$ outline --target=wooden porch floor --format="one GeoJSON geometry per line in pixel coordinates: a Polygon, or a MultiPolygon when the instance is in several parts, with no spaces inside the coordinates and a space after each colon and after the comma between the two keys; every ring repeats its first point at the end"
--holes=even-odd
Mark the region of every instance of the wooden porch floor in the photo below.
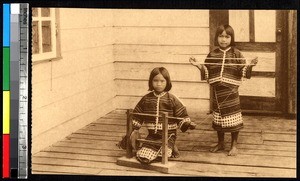
{"type": "MultiPolygon", "coordinates": [[[[154,171],[132,168],[116,165],[116,159],[123,156],[127,153],[116,146],[116,144],[125,133],[126,127],[126,115],[124,110],[117,110],[112,112],[72,134],[48,148],[41,151],[32,156],[32,174],[52,174],[101,175],[111,175],[116,176],[120,175],[141,176],[186,176],[211,177],[296,177],[296,120],[291,120],[277,117],[263,116],[244,116],[244,121],[245,127],[240,133],[238,141],[239,155],[235,156],[226,156],[230,146],[230,133],[225,134],[226,144],[226,150],[216,153],[210,153],[209,148],[217,143],[216,133],[211,127],[212,116],[201,114],[190,114],[191,118],[198,124],[196,130],[190,130],[185,133],[178,133],[177,145],[180,151],[180,158],[169,159],[176,164],[171,170],[171,174],[165,174],[154,171]]],[[[141,132],[145,133],[145,128],[141,132]]]]}

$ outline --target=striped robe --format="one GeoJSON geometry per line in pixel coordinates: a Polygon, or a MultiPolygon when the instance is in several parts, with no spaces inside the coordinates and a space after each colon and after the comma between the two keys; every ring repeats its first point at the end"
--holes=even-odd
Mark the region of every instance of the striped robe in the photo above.
{"type": "MultiPolygon", "coordinates": [[[[168,157],[170,157],[174,146],[177,135],[177,128],[180,128],[184,133],[188,128],[191,122],[187,112],[186,107],[181,103],[179,99],[172,94],[167,92],[164,92],[157,96],[154,92],[150,92],[141,99],[138,103],[133,111],[135,113],[142,113],[158,115],[160,111],[161,112],[167,112],[168,116],[186,118],[182,120],[168,119],[168,157]]],[[[140,129],[143,124],[148,128],[148,134],[145,140],[151,140],[156,141],[162,139],[162,119],[160,118],[146,116],[134,115],[132,119],[133,125],[133,129],[137,130],[140,129]]],[[[149,163],[154,160],[159,156],[161,156],[161,146],[154,145],[147,143],[143,143],[141,147],[136,154],[138,160],[143,163],[149,163]]]]}
{"type": "Polygon", "coordinates": [[[212,95],[213,103],[213,121],[212,126],[215,130],[225,132],[233,132],[238,131],[243,128],[243,121],[241,112],[239,95],[238,90],[239,85],[241,85],[243,77],[247,78],[251,78],[252,67],[244,64],[246,63],[245,59],[226,59],[229,58],[244,58],[239,50],[235,48],[229,47],[228,49],[224,50],[218,48],[209,53],[204,63],[219,63],[219,65],[207,64],[204,67],[204,71],[201,72],[202,79],[206,79],[212,87],[213,91],[213,97],[212,95]],[[243,64],[245,65],[229,65],[231,64],[243,64]]]}

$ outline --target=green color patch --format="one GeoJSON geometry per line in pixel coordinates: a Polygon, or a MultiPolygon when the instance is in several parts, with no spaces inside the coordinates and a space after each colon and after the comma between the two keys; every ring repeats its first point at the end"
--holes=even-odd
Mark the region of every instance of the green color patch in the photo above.
{"type": "Polygon", "coordinates": [[[8,91],[6,90],[10,90],[10,48],[8,47],[3,47],[3,90],[8,91]]]}

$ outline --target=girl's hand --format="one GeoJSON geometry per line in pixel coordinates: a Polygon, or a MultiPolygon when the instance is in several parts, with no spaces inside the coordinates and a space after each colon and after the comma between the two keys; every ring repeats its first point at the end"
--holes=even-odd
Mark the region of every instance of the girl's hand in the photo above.
{"type": "Polygon", "coordinates": [[[258,63],[257,56],[255,59],[251,60],[251,63],[249,63],[253,66],[254,66],[258,63]]]}
{"type": "Polygon", "coordinates": [[[203,69],[203,65],[196,61],[197,60],[193,57],[189,57],[191,58],[189,60],[191,64],[197,67],[201,70],[203,69]]]}
{"type": "Polygon", "coordinates": [[[195,58],[194,57],[190,57],[189,61],[192,65],[197,66],[197,62],[195,58]]]}

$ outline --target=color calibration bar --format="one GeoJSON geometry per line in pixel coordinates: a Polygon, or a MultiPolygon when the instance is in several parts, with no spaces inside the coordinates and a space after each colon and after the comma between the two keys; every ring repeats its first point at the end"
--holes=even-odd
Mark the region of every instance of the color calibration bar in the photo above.
{"type": "Polygon", "coordinates": [[[19,54],[20,50],[19,21],[19,4],[10,4],[11,11],[10,12],[10,178],[17,178],[18,166],[18,120],[19,90],[19,62],[20,58],[19,54]]]}
{"type": "Polygon", "coordinates": [[[28,85],[28,15],[29,5],[25,2],[20,4],[3,4],[3,146],[3,153],[2,178],[9,178],[14,177],[23,178],[27,178],[28,172],[28,153],[27,149],[28,145],[28,135],[27,137],[28,129],[28,85]]]}
{"type": "Polygon", "coordinates": [[[2,177],[5,178],[10,178],[10,9],[11,11],[10,6],[9,4],[3,4],[3,122],[2,151],[2,161],[3,159],[2,168],[2,177]]]}

